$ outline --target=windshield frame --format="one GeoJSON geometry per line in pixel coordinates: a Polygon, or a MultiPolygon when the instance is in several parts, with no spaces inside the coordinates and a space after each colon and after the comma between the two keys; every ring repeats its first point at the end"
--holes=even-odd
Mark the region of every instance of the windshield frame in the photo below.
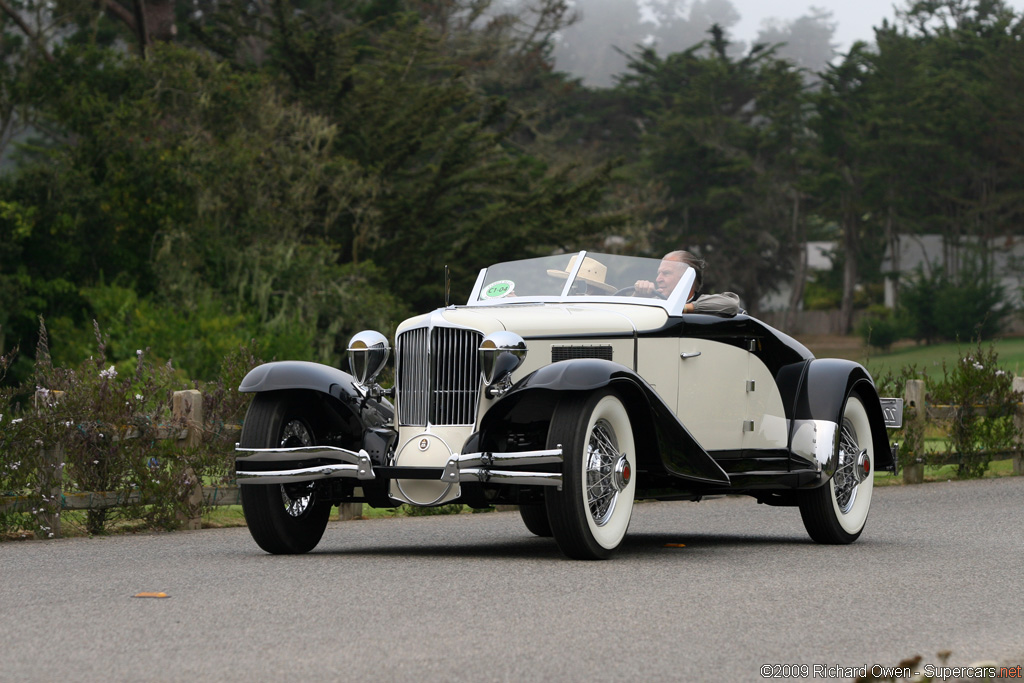
{"type": "Polygon", "coordinates": [[[670,315],[681,315],[683,307],[689,299],[688,294],[696,278],[696,274],[693,268],[683,263],[686,269],[668,299],[649,297],[627,297],[610,294],[573,294],[572,290],[585,260],[588,256],[599,260],[625,258],[649,261],[655,266],[651,276],[652,281],[662,259],[657,259],[590,252],[583,250],[575,253],[567,253],[558,255],[575,260],[570,262],[571,268],[565,283],[558,294],[550,294],[523,296],[512,298],[481,298],[484,287],[493,284],[486,275],[493,267],[538,259],[523,259],[495,264],[481,269],[465,306],[473,307],[510,306],[527,304],[550,303],[574,305],[578,304],[601,303],[652,306],[662,308],[670,315]]]}

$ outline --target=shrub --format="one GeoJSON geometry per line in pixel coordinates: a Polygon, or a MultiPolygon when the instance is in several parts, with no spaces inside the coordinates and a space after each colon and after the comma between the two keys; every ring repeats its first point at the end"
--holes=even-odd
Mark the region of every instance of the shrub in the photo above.
{"type": "Polygon", "coordinates": [[[914,338],[930,343],[939,339],[951,340],[966,339],[989,339],[997,333],[1010,310],[1003,300],[1003,289],[982,269],[972,266],[965,267],[957,278],[952,278],[936,265],[928,275],[920,267],[915,276],[902,290],[901,299],[912,325],[914,338]]]}
{"type": "Polygon", "coordinates": [[[882,307],[872,307],[868,316],[862,319],[857,326],[857,333],[866,344],[884,351],[889,349],[893,343],[908,336],[910,325],[906,317],[902,312],[895,314],[889,309],[882,307]]]}
{"type": "MultiPolygon", "coordinates": [[[[142,520],[151,527],[172,529],[196,512],[189,503],[189,496],[199,482],[225,482],[233,477],[233,449],[237,435],[226,427],[240,419],[248,399],[234,391],[242,374],[259,362],[252,347],[242,347],[225,357],[220,378],[213,384],[192,384],[204,393],[204,416],[207,428],[193,446],[181,447],[171,435],[186,425],[174,423],[171,407],[173,392],[189,387],[170,364],[153,364],[147,349],[138,349],[132,366],[110,364],[106,354],[106,341],[96,325],[97,352],[75,369],[54,365],[50,359],[46,327],[41,324],[32,382],[0,391],[0,451],[5,455],[0,466],[0,495],[24,496],[29,511],[0,512],[0,533],[29,528],[45,539],[54,533],[45,520],[59,518],[62,501],[49,494],[54,490],[66,492],[100,492],[118,499],[118,506],[86,511],[84,530],[91,534],[103,533],[114,520],[142,520]]],[[[11,365],[13,353],[0,359],[0,378],[11,365]]]]}
{"type": "Polygon", "coordinates": [[[943,362],[944,379],[931,393],[932,403],[952,405],[953,413],[947,424],[949,443],[947,454],[959,454],[958,475],[965,478],[978,477],[983,475],[991,459],[991,452],[1001,450],[1009,450],[1019,446],[1021,435],[1014,423],[1014,416],[1022,397],[1020,392],[1013,391],[1011,375],[998,367],[998,356],[993,346],[984,351],[979,340],[975,349],[964,356],[950,368],[943,362]]]}

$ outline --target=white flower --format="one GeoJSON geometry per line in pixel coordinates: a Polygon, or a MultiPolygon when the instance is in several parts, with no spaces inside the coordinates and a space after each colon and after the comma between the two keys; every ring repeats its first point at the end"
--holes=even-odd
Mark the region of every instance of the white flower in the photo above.
{"type": "Polygon", "coordinates": [[[143,396],[142,395],[137,393],[136,395],[135,393],[135,399],[139,401],[141,401],[143,400],[143,396]]]}
{"type": "Polygon", "coordinates": [[[996,376],[1003,376],[1007,373],[1005,371],[1001,370],[997,370],[995,373],[996,376]]]}
{"type": "Polygon", "coordinates": [[[99,461],[94,459],[93,464],[99,464],[99,461]]]}
{"type": "Polygon", "coordinates": [[[34,441],[34,445],[38,446],[42,446],[43,445],[43,441],[41,439],[37,439],[34,441]]]}
{"type": "Polygon", "coordinates": [[[117,372],[115,366],[111,365],[107,370],[102,370],[99,374],[101,378],[111,379],[117,377],[117,372]]]}
{"type": "Polygon", "coordinates": [[[48,534],[48,538],[53,538],[54,536],[55,535],[51,532],[48,534]]]}
{"type": "Polygon", "coordinates": [[[982,370],[983,369],[983,365],[979,363],[975,363],[974,362],[973,367],[978,370],[982,370]]]}
{"type": "Polygon", "coordinates": [[[141,357],[143,353],[144,352],[140,349],[137,349],[136,352],[137,357],[141,357]]]}
{"type": "Polygon", "coordinates": [[[73,422],[72,421],[68,421],[64,423],[66,428],[69,428],[73,426],[73,422]]]}
{"type": "Polygon", "coordinates": [[[12,425],[17,424],[23,421],[23,418],[18,418],[11,420],[11,422],[12,425]]]}

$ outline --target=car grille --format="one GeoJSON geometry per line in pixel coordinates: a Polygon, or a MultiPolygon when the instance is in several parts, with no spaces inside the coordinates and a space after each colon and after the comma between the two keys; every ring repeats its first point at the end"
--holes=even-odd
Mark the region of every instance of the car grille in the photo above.
{"type": "Polygon", "coordinates": [[[444,327],[412,329],[401,334],[397,341],[397,379],[399,424],[412,426],[441,425],[469,425],[474,424],[481,381],[477,353],[483,334],[472,330],[444,327]]]}

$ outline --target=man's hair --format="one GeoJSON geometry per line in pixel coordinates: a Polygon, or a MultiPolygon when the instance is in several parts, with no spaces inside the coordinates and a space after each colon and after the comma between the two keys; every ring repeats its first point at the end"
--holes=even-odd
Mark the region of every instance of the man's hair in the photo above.
{"type": "Polygon", "coordinates": [[[695,296],[701,293],[703,282],[703,272],[706,266],[706,262],[699,257],[685,250],[676,250],[665,255],[662,260],[676,261],[684,263],[693,268],[695,272],[695,296]]]}

